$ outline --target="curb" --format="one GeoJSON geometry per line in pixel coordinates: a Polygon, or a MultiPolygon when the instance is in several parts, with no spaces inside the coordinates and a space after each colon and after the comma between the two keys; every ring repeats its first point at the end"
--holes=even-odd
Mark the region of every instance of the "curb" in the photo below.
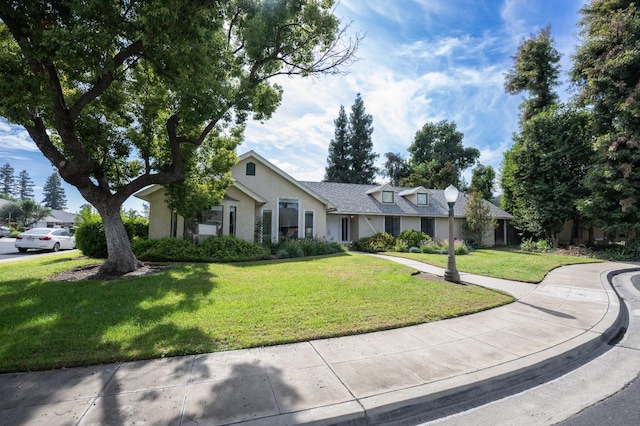
{"type": "Polygon", "coordinates": [[[600,279],[609,298],[609,308],[602,320],[591,329],[572,339],[545,350],[497,366],[432,383],[391,392],[341,404],[295,413],[243,424],[276,425],[300,423],[319,425],[407,425],[430,421],[471,409],[539,385],[559,377],[605,353],[625,335],[629,322],[629,311],[612,284],[613,277],[622,273],[640,271],[640,267],[601,272],[600,279]]]}

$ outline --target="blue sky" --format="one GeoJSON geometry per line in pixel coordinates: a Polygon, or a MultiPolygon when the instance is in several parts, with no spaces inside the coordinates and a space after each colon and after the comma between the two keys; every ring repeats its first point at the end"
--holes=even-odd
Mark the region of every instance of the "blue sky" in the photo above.
{"type": "MultiPolygon", "coordinates": [[[[426,122],[453,121],[464,135],[463,145],[478,148],[481,153],[480,162],[498,170],[504,153],[512,144],[512,135],[518,128],[518,106],[523,97],[507,95],[504,90],[504,74],[513,64],[513,57],[519,43],[549,24],[556,48],[562,55],[561,96],[565,99],[570,95],[567,74],[570,68],[570,58],[578,42],[576,23],[584,0],[341,0],[335,13],[345,23],[351,22],[350,33],[360,32],[366,35],[357,54],[360,60],[347,69],[348,74],[307,79],[282,77],[275,81],[284,88],[283,101],[272,119],[263,123],[249,122],[239,154],[253,149],[297,179],[315,181],[323,179],[329,145],[334,133],[334,121],[342,104],[349,113],[357,93],[361,94],[367,113],[373,115],[373,150],[380,154],[380,166],[385,152],[400,153],[408,158],[407,150],[417,132],[426,122]]],[[[16,171],[27,170],[36,185],[36,201],[42,201],[41,189],[53,168],[37,149],[24,129],[12,125],[0,118],[0,164],[10,163],[16,171]]],[[[76,212],[85,201],[74,188],[65,184],[69,211],[76,212]]],[[[142,202],[132,197],[123,207],[142,211],[142,202]]],[[[463,173],[469,182],[471,169],[463,173]]]]}

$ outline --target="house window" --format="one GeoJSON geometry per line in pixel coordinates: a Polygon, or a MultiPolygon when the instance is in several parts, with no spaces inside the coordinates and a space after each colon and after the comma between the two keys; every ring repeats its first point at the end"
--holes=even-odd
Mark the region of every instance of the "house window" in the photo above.
{"type": "Polygon", "coordinates": [[[246,163],[246,175],[249,176],[255,176],[256,174],[256,168],[255,163],[251,162],[247,162],[249,163],[246,163]]]}
{"type": "Polygon", "coordinates": [[[428,205],[428,194],[424,193],[418,193],[417,196],[417,204],[425,206],[428,205]]]}
{"type": "Polygon", "coordinates": [[[235,236],[236,234],[236,207],[232,205],[229,209],[229,235],[235,236]]]}
{"type": "Polygon", "coordinates": [[[285,240],[289,238],[298,238],[299,234],[299,224],[298,220],[299,216],[299,201],[294,199],[281,199],[279,203],[278,222],[279,240],[285,240]]]}
{"type": "Polygon", "coordinates": [[[349,226],[350,222],[348,217],[345,217],[341,218],[341,241],[345,242],[350,240],[349,226]]]}
{"type": "Polygon", "coordinates": [[[313,238],[315,233],[314,232],[314,211],[307,210],[305,213],[304,219],[305,223],[304,228],[304,234],[305,238],[313,238]]]}
{"type": "Polygon", "coordinates": [[[272,242],[272,210],[264,210],[262,213],[262,243],[268,242],[272,242]]]}
{"type": "Polygon", "coordinates": [[[422,232],[432,237],[432,238],[435,237],[434,229],[435,227],[435,219],[433,218],[421,217],[420,220],[420,227],[421,232],[422,232]]]}
{"type": "Polygon", "coordinates": [[[198,215],[198,234],[202,235],[215,236],[221,236],[223,227],[223,206],[215,206],[210,210],[206,211],[198,215]]]}
{"type": "Polygon", "coordinates": [[[385,232],[392,235],[392,236],[396,237],[399,235],[400,231],[400,217],[396,216],[385,216],[385,232]]]}
{"type": "Polygon", "coordinates": [[[385,203],[394,203],[394,192],[392,191],[382,191],[382,202],[385,203]]]}

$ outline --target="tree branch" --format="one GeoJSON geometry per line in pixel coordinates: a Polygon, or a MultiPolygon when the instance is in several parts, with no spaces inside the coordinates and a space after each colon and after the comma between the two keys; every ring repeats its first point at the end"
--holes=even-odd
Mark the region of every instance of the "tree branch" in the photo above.
{"type": "Polygon", "coordinates": [[[85,106],[104,93],[114,80],[115,76],[115,71],[124,64],[126,60],[139,55],[143,52],[144,46],[143,42],[141,40],[137,40],[116,54],[111,60],[113,68],[97,78],[96,83],[77,100],[70,110],[70,117],[75,120],[79,115],[85,106]]]}

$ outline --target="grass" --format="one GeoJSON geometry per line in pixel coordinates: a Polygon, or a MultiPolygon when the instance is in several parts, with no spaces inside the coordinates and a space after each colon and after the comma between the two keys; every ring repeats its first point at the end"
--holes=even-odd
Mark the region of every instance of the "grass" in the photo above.
{"type": "Polygon", "coordinates": [[[50,257],[0,265],[0,372],[25,371],[227,350],[302,341],[399,327],[468,314],[512,302],[510,296],[478,287],[426,281],[411,275],[411,269],[396,263],[352,253],[296,260],[227,264],[177,264],[173,269],[150,276],[117,281],[56,282],[46,279],[52,274],[93,262],[73,258],[74,254],[61,254],[50,257]]]}
{"type": "MultiPolygon", "coordinates": [[[[561,266],[572,264],[600,262],[603,260],[583,257],[577,257],[545,253],[526,252],[510,249],[479,249],[471,252],[467,255],[456,256],[456,266],[459,271],[472,273],[480,275],[525,282],[536,283],[541,282],[549,271],[561,266]]],[[[412,259],[440,267],[446,268],[448,256],[440,254],[406,253],[388,252],[384,254],[412,259]]]]}

